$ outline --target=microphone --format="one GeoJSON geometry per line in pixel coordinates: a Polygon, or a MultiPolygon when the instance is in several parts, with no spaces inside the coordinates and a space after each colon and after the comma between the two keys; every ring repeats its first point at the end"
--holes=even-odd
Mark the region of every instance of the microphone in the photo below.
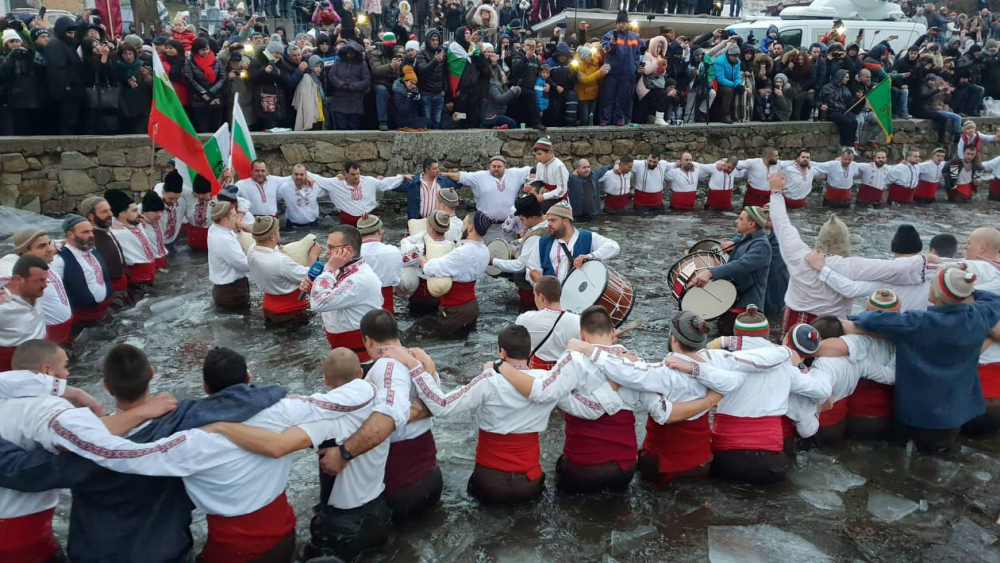
{"type": "MultiPolygon", "coordinates": [[[[307,274],[307,278],[311,281],[313,281],[324,271],[324,263],[317,261],[312,264],[307,274]]],[[[300,291],[298,299],[300,301],[304,300],[308,294],[304,291],[300,291]]]]}

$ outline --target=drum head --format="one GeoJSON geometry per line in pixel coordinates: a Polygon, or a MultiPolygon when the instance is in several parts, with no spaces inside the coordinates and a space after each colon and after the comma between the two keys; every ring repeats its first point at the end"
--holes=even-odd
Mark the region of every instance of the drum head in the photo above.
{"type": "Polygon", "coordinates": [[[719,252],[700,251],[689,253],[673,264],[668,271],[668,287],[673,287],[678,275],[682,272],[690,272],[688,276],[693,276],[694,272],[691,269],[691,265],[695,265],[695,270],[718,266],[724,264],[725,260],[719,252]]]}
{"type": "MultiPolygon", "coordinates": [[[[502,239],[495,239],[488,244],[487,247],[491,255],[495,259],[507,260],[511,259],[511,248],[508,242],[502,239]]],[[[486,273],[492,277],[499,277],[502,273],[500,270],[489,264],[486,269],[486,273]]]]}
{"type": "Polygon", "coordinates": [[[683,311],[688,311],[698,315],[707,320],[712,320],[721,316],[731,309],[738,299],[738,291],[735,285],[727,280],[712,280],[702,288],[694,287],[688,288],[679,298],[679,308],[683,311]]]}
{"type": "Polygon", "coordinates": [[[571,272],[564,282],[561,303],[562,307],[567,311],[579,314],[599,300],[605,289],[608,279],[608,270],[604,264],[596,260],[592,260],[584,263],[582,267],[571,272]]]}
{"type": "Polygon", "coordinates": [[[701,251],[716,251],[721,249],[721,241],[714,239],[705,239],[694,244],[688,251],[688,254],[701,251]]]}

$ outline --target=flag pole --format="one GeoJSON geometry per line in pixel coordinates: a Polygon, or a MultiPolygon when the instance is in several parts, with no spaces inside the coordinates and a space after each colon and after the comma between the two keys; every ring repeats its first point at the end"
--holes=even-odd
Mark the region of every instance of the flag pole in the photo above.
{"type": "Polygon", "coordinates": [[[106,0],[106,6],[108,19],[110,20],[110,34],[112,39],[116,39],[115,30],[115,24],[113,15],[111,9],[111,4],[110,0],[106,0]]]}
{"type": "Polygon", "coordinates": [[[156,145],[155,138],[158,128],[158,124],[153,123],[153,132],[151,136],[151,157],[150,176],[155,172],[155,150],[156,145]]]}

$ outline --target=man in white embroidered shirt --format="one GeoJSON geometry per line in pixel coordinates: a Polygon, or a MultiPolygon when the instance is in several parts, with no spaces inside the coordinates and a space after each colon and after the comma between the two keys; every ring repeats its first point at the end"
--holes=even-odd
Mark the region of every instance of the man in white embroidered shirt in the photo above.
{"type": "Polygon", "coordinates": [[[120,246],[125,262],[128,266],[128,283],[134,290],[136,286],[152,284],[155,280],[156,268],[156,258],[154,248],[141,225],[138,208],[132,197],[120,190],[113,189],[105,191],[104,196],[110,206],[114,217],[110,232],[120,246]]]}
{"type": "MultiPolygon", "coordinates": [[[[256,243],[247,250],[247,259],[249,270],[249,276],[264,293],[263,304],[263,314],[266,322],[276,326],[283,326],[305,324],[308,320],[307,310],[309,305],[308,301],[300,298],[299,284],[307,277],[309,268],[298,263],[280,249],[279,221],[271,216],[256,217],[251,233],[256,243]]],[[[319,257],[323,248],[314,243],[308,252],[308,261],[313,264],[319,257]]]]}
{"type": "Polygon", "coordinates": [[[534,284],[533,293],[538,311],[528,311],[518,316],[515,324],[526,327],[531,337],[531,347],[528,364],[531,369],[546,370],[552,369],[558,359],[566,350],[568,340],[580,337],[580,315],[564,311],[560,303],[562,288],[558,280],[553,276],[543,276],[534,284]]]}
{"type": "Polygon", "coordinates": [[[17,347],[24,342],[36,339],[44,339],[46,335],[46,327],[43,314],[37,306],[46,289],[49,267],[44,260],[32,255],[20,256],[13,268],[11,277],[6,287],[0,288],[0,372],[11,370],[11,362],[17,347]]]}
{"type": "Polygon", "coordinates": [[[304,165],[300,163],[293,166],[291,179],[280,184],[276,191],[276,199],[284,202],[287,229],[316,227],[320,210],[317,199],[325,191],[317,186],[304,165]]]}
{"type": "Polygon", "coordinates": [[[554,275],[562,283],[573,269],[581,267],[585,261],[595,259],[604,262],[616,256],[621,251],[617,242],[590,231],[576,229],[572,224],[573,220],[572,210],[567,202],[559,202],[546,213],[549,233],[539,239],[538,252],[530,257],[527,266],[532,280],[537,281],[542,275],[554,275]]]}
{"type": "Polygon", "coordinates": [[[239,191],[239,196],[250,201],[250,213],[255,216],[264,215],[278,216],[277,193],[279,186],[289,180],[288,176],[281,177],[269,176],[266,163],[259,158],[252,163],[251,178],[242,179],[235,184],[239,191]]]}
{"type": "Polygon", "coordinates": [[[490,258],[490,252],[483,243],[483,238],[488,231],[491,223],[486,215],[478,211],[473,215],[466,215],[463,227],[463,239],[459,245],[442,257],[428,260],[425,255],[421,260],[421,266],[428,277],[451,277],[453,281],[450,290],[441,297],[435,328],[441,335],[450,335],[474,329],[479,315],[479,307],[475,291],[476,281],[484,274],[490,258]]]}
{"type": "Polygon", "coordinates": [[[386,178],[366,176],[361,174],[360,163],[353,161],[349,161],[344,164],[345,173],[334,178],[313,177],[316,186],[326,190],[332,202],[340,212],[340,220],[342,225],[356,226],[358,221],[364,214],[372,212],[377,206],[376,197],[378,192],[390,191],[396,188],[405,180],[412,179],[411,175],[398,175],[386,178]]]}
{"type": "Polygon", "coordinates": [[[240,310],[249,307],[250,301],[249,282],[247,277],[249,266],[246,255],[239,242],[237,234],[239,220],[236,204],[217,198],[210,203],[212,222],[208,234],[208,246],[209,278],[213,285],[213,301],[220,307],[225,309],[240,310]]]}
{"type": "Polygon", "coordinates": [[[394,287],[400,283],[403,266],[403,261],[399,248],[383,243],[383,225],[381,220],[378,216],[367,214],[358,221],[358,230],[362,237],[361,255],[376,274],[381,282],[381,290],[383,302],[382,307],[389,312],[394,313],[394,287]]]}
{"type": "Polygon", "coordinates": [[[46,327],[46,339],[59,344],[64,344],[72,339],[73,314],[66,290],[60,275],[52,265],[56,256],[56,249],[49,236],[39,229],[28,228],[17,231],[11,238],[14,248],[14,253],[0,258],[0,287],[5,286],[10,279],[13,267],[21,256],[30,255],[40,258],[49,265],[47,285],[39,303],[41,310],[44,314],[46,327]]]}
{"type": "Polygon", "coordinates": [[[444,173],[448,178],[472,189],[477,209],[485,214],[496,224],[500,224],[508,217],[511,208],[519,194],[523,185],[530,174],[531,167],[507,168],[506,159],[500,155],[496,155],[490,158],[487,171],[452,173],[444,173]]]}

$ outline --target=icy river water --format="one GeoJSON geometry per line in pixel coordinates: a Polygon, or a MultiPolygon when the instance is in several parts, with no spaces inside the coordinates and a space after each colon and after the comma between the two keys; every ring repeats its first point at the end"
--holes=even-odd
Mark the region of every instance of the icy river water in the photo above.
{"type": "MultiPolygon", "coordinates": [[[[464,492],[474,461],[476,426],[473,414],[435,422],[434,431],[445,484],[441,505],[418,521],[398,528],[392,539],[366,561],[468,561],[524,563],[534,561],[1000,561],[997,518],[1000,502],[1000,438],[964,442],[962,452],[951,458],[924,457],[888,444],[848,443],[842,448],[802,452],[788,482],[765,489],[708,480],[679,484],[653,492],[636,479],[627,493],[569,497],[553,490],[554,466],[563,445],[563,415],[555,411],[542,440],[542,463],[549,487],[540,501],[514,508],[486,509],[464,492]]],[[[201,396],[200,366],[205,353],[214,345],[234,348],[247,356],[255,383],[279,383],[295,394],[321,390],[320,362],[329,349],[318,317],[303,329],[265,330],[257,292],[255,310],[245,315],[218,312],[212,305],[206,257],[181,246],[170,258],[170,273],[159,276],[153,294],[100,329],[90,329],[73,346],[72,381],[111,404],[99,381],[100,360],[114,343],[129,342],[145,350],[157,369],[153,389],[182,397],[201,396]]],[[[626,336],[623,343],[646,357],[661,357],[667,342],[666,320],[673,312],[665,277],[667,269],[696,240],[730,236],[736,214],[701,211],[648,217],[602,218],[586,226],[619,241],[623,251],[611,264],[634,283],[638,300],[630,319],[648,319],[648,323],[626,336]]],[[[857,255],[889,257],[889,241],[898,223],[914,223],[926,244],[933,235],[952,232],[962,242],[976,226],[998,226],[997,206],[980,201],[972,206],[896,207],[878,211],[852,210],[840,214],[851,229],[857,255]]],[[[513,284],[501,279],[484,278],[477,287],[482,311],[476,331],[463,341],[421,338],[419,342],[435,359],[447,388],[469,381],[495,352],[495,333],[517,317],[517,298],[513,284]]],[[[303,451],[297,454],[287,492],[299,518],[299,539],[305,538],[317,493],[315,454],[303,451]]],[[[810,245],[827,214],[814,194],[806,210],[796,212],[792,219],[810,245]]],[[[398,241],[403,232],[405,216],[385,217],[388,241],[398,241]]],[[[57,512],[56,530],[64,539],[70,498],[67,493],[57,512]]],[[[204,516],[196,518],[195,531],[199,546],[205,535],[204,516]]],[[[414,322],[397,302],[403,330],[414,322]]],[[[327,217],[316,232],[325,240],[323,227],[334,224],[327,217]]],[[[644,419],[636,424],[641,443],[644,419]]]]}

